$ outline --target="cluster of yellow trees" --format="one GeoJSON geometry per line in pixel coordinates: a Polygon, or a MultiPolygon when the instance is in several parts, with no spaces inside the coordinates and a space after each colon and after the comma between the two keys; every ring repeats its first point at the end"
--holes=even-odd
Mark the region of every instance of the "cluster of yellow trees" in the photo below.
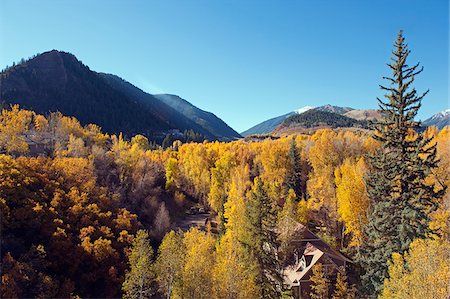
{"type": "MultiPolygon", "coordinates": [[[[379,146],[367,131],[322,129],[311,135],[296,135],[254,142],[243,140],[228,143],[212,142],[182,144],[177,140],[167,149],[149,149],[148,139],[139,135],[127,141],[121,136],[103,134],[96,125],[81,126],[76,119],[55,113],[45,117],[14,106],[10,109],[3,109],[0,118],[0,167],[0,200],[3,234],[8,233],[15,242],[2,242],[2,258],[8,270],[2,272],[2,293],[35,296],[18,277],[21,262],[57,281],[51,285],[55,290],[42,293],[53,295],[71,293],[83,296],[110,296],[118,293],[117,283],[124,280],[126,266],[96,269],[93,273],[109,283],[110,288],[97,288],[99,280],[89,276],[88,257],[98,261],[109,260],[111,266],[119,261],[124,264],[138,227],[148,229],[153,246],[161,242],[154,265],[160,292],[186,298],[255,298],[259,292],[254,261],[250,258],[245,243],[249,239],[246,229],[248,201],[256,181],[263,185],[269,198],[279,209],[278,226],[282,236],[292,223],[285,220],[293,218],[314,230],[337,249],[345,250],[352,257],[364,241],[363,228],[367,221],[366,214],[368,203],[364,180],[367,169],[365,156],[374,152],[379,146]],[[183,234],[168,232],[173,219],[178,219],[193,202],[201,203],[215,215],[220,233],[216,236],[194,229],[183,234]],[[44,260],[53,260],[50,266],[35,266],[28,256],[45,250],[44,260]],[[75,266],[62,259],[67,248],[83,256],[75,266]],[[41,223],[39,231],[33,230],[34,238],[24,241],[30,230],[28,219],[41,223]],[[42,158],[28,157],[44,154],[31,147],[40,145],[47,151],[42,158]],[[293,174],[300,181],[295,192],[290,184],[293,174]],[[63,269],[72,269],[68,278],[57,279],[63,269]]],[[[449,215],[447,194],[432,217],[431,227],[441,236],[415,242],[409,252],[395,254],[383,297],[398,298],[415,291],[414,280],[425,281],[441,294],[449,290],[441,282],[449,280],[449,269],[445,262],[448,256],[449,215]],[[440,252],[440,261],[423,260],[426,266],[420,264],[427,250],[440,252]]],[[[433,184],[450,186],[450,131],[448,127],[440,131],[434,128],[427,129],[426,134],[433,137],[438,145],[439,168],[427,178],[433,184]]]]}

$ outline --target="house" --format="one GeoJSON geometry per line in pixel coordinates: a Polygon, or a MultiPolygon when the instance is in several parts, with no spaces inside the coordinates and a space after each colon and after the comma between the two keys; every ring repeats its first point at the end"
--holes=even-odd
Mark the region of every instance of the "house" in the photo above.
{"type": "Polygon", "coordinates": [[[283,274],[285,287],[292,290],[294,298],[310,298],[311,286],[310,278],[313,272],[313,268],[319,264],[322,264],[325,272],[333,281],[339,269],[345,268],[348,263],[352,261],[338,251],[333,249],[325,242],[301,224],[297,222],[295,229],[294,236],[291,242],[294,254],[292,263],[284,268],[283,274]]]}
{"type": "Polygon", "coordinates": [[[35,134],[33,131],[32,133],[26,134],[24,136],[26,142],[27,142],[29,150],[28,153],[29,156],[49,156],[53,150],[52,137],[47,134],[35,134]]]}

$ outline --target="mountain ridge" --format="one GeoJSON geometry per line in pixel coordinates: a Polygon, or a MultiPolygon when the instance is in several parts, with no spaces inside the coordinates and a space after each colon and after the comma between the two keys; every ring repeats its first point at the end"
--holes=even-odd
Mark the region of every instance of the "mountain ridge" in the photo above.
{"type": "Polygon", "coordinates": [[[177,95],[169,94],[155,94],[154,96],[158,99],[184,115],[188,118],[207,130],[213,135],[218,136],[232,140],[235,139],[241,138],[243,137],[229,126],[222,120],[213,113],[208,111],[203,110],[197,107],[188,101],[177,95]]]}
{"type": "Polygon", "coordinates": [[[58,111],[66,115],[76,117],[83,124],[94,123],[102,127],[105,132],[117,134],[122,131],[126,136],[142,134],[154,140],[161,140],[166,134],[176,130],[183,131],[192,130],[203,135],[210,140],[227,140],[236,138],[234,129],[229,135],[217,136],[163,102],[152,95],[141,90],[129,82],[115,75],[102,73],[93,71],[70,53],[56,50],[52,50],[37,55],[28,60],[8,68],[0,72],[0,102],[7,104],[18,104],[24,108],[33,110],[41,114],[58,111]]]}

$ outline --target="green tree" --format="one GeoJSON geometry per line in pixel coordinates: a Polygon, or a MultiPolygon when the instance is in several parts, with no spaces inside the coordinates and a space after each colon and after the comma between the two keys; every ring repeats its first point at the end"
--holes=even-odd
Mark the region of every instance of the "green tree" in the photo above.
{"type": "Polygon", "coordinates": [[[275,203],[271,201],[267,193],[261,180],[256,178],[252,189],[250,193],[250,198],[248,203],[247,214],[249,226],[248,230],[249,238],[246,243],[256,261],[257,269],[256,283],[260,288],[260,294],[262,298],[280,298],[282,290],[282,278],[280,272],[281,267],[277,255],[278,242],[276,230],[277,220],[277,212],[275,203]]]}
{"type": "Polygon", "coordinates": [[[162,147],[165,149],[171,146],[172,146],[173,143],[175,139],[174,139],[173,135],[169,133],[169,134],[166,135],[162,142],[162,147]]]}
{"type": "Polygon", "coordinates": [[[150,298],[155,292],[155,288],[154,284],[155,280],[154,268],[152,262],[153,254],[153,250],[150,244],[148,233],[144,230],[139,230],[136,235],[129,258],[130,270],[126,273],[125,280],[122,287],[124,294],[124,298],[128,298],[132,299],[139,298],[139,299],[150,298]]]}
{"type": "Polygon", "coordinates": [[[385,78],[391,83],[389,87],[380,86],[387,92],[385,101],[378,99],[383,116],[382,120],[376,123],[374,138],[382,143],[382,148],[369,158],[369,172],[366,181],[369,199],[368,224],[364,229],[366,239],[361,250],[360,260],[365,272],[362,278],[363,291],[371,298],[378,296],[382,290],[384,280],[387,276],[388,264],[393,252],[404,252],[415,238],[424,238],[430,231],[428,226],[429,220],[428,215],[435,210],[438,199],[443,195],[443,191],[435,192],[434,186],[425,184],[425,180],[432,169],[437,167],[436,146],[431,144],[433,140],[415,132],[419,125],[414,119],[421,105],[421,101],[428,91],[419,96],[414,88],[410,87],[415,77],[423,69],[418,69],[419,65],[407,66],[407,59],[409,52],[401,30],[395,43],[393,63],[388,65],[393,72],[392,78],[385,78]]]}
{"type": "Polygon", "coordinates": [[[285,182],[287,190],[292,189],[300,200],[303,196],[302,188],[301,165],[300,155],[296,143],[294,136],[291,141],[289,153],[289,164],[287,168],[286,178],[285,182]]]}

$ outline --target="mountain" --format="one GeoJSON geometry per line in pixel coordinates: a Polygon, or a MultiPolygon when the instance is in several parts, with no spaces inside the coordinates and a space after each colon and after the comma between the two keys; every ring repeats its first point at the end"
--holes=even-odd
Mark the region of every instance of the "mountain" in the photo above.
{"type": "Polygon", "coordinates": [[[426,127],[431,126],[436,126],[440,129],[444,128],[446,126],[450,126],[450,108],[446,110],[442,111],[423,121],[422,125],[426,127]]]}
{"type": "Polygon", "coordinates": [[[291,112],[286,114],[264,121],[240,133],[243,136],[248,136],[258,134],[267,134],[271,132],[288,117],[295,114],[295,112],[291,112]]]}
{"type": "Polygon", "coordinates": [[[318,107],[312,106],[304,106],[304,107],[294,110],[295,113],[300,114],[305,112],[309,110],[317,108],[318,107]]]}
{"type": "Polygon", "coordinates": [[[353,110],[352,108],[346,107],[333,106],[328,104],[323,106],[318,107],[310,106],[305,106],[288,113],[265,121],[252,127],[249,129],[241,133],[242,136],[247,136],[257,134],[268,134],[275,130],[280,124],[288,118],[292,116],[302,114],[308,111],[315,110],[333,113],[342,114],[346,113],[353,110]]]}
{"type": "Polygon", "coordinates": [[[278,134],[293,133],[304,129],[317,128],[327,127],[331,128],[350,127],[356,127],[363,128],[367,127],[367,121],[362,121],[356,120],[340,114],[319,109],[312,109],[300,114],[296,114],[292,115],[287,118],[275,129],[273,133],[278,134]]]}
{"type": "Polygon", "coordinates": [[[381,119],[382,115],[380,111],[372,109],[358,110],[354,109],[356,110],[351,110],[347,112],[343,113],[343,115],[357,120],[377,120],[381,119]]]}
{"type": "Polygon", "coordinates": [[[222,139],[213,134],[203,127],[192,121],[188,117],[161,101],[155,96],[143,91],[129,82],[113,74],[98,73],[110,87],[132,99],[145,107],[159,118],[163,119],[172,129],[187,130],[191,129],[198,133],[200,133],[209,139],[222,139]]]}
{"type": "Polygon", "coordinates": [[[355,109],[348,107],[343,107],[335,106],[328,104],[326,105],[315,108],[316,109],[322,111],[334,113],[339,114],[343,114],[353,110],[355,109]]]}
{"type": "Polygon", "coordinates": [[[209,133],[222,139],[235,139],[243,137],[231,128],[223,121],[215,115],[213,113],[202,110],[193,105],[189,102],[176,95],[166,94],[156,94],[154,96],[164,103],[168,105],[185,116],[189,119],[208,131],[209,133]]]}
{"type": "Polygon", "coordinates": [[[210,140],[226,138],[231,139],[235,138],[235,134],[217,136],[170,106],[161,101],[152,95],[144,92],[130,83],[114,75],[99,73],[91,70],[73,55],[69,53],[53,50],[36,56],[29,60],[4,70],[0,74],[0,103],[11,104],[18,104],[24,108],[33,110],[41,114],[46,114],[53,111],[59,111],[65,115],[74,116],[83,124],[94,123],[100,126],[108,133],[117,133],[122,132],[128,136],[143,134],[154,140],[161,140],[168,132],[177,131],[192,130],[203,135],[210,140]]]}

